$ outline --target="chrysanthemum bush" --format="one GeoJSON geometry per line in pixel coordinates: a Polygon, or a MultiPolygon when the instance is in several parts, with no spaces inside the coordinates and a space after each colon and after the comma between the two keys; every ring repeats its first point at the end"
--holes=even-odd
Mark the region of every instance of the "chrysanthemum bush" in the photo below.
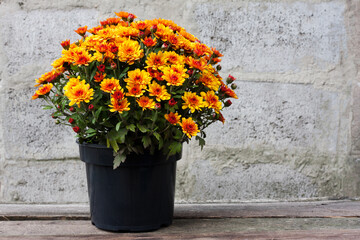
{"type": "Polygon", "coordinates": [[[43,98],[48,104],[43,107],[52,111],[52,116],[58,124],[70,125],[76,133],[79,142],[105,144],[114,149],[114,168],[126,159],[126,155],[133,152],[138,154],[148,151],[162,150],[168,156],[181,152],[182,142],[188,142],[193,136],[203,148],[205,142],[205,128],[217,121],[225,122],[221,111],[232,104],[228,98],[238,98],[233,90],[237,86],[232,82],[236,79],[230,75],[224,80],[219,76],[221,55],[217,50],[202,43],[183,28],[168,20],[159,19],[140,21],[134,21],[135,15],[125,12],[118,12],[116,18],[108,18],[98,26],[90,29],[85,26],[75,30],[82,38],[72,44],[68,39],[61,43],[63,48],[61,57],[53,62],[51,71],[44,74],[36,80],[38,88],[32,99],[43,98]]]}

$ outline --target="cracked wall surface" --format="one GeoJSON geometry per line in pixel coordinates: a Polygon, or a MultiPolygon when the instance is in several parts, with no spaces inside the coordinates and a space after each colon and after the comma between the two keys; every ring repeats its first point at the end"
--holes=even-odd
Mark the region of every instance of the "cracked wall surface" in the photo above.
{"type": "Polygon", "coordinates": [[[50,203],[87,202],[87,191],[84,165],[79,160],[78,147],[71,129],[56,125],[48,112],[42,110],[40,101],[31,101],[34,79],[51,69],[50,63],[61,55],[60,42],[66,39],[73,41],[79,38],[74,30],[81,26],[95,27],[99,22],[119,11],[132,12],[141,19],[163,18],[172,20],[210,46],[215,47],[224,54],[221,74],[224,78],[230,73],[238,79],[236,92],[239,97],[224,114],[227,122],[215,124],[207,130],[207,143],[202,152],[195,141],[184,147],[183,159],[178,162],[176,202],[223,202],[358,197],[360,193],[360,15],[360,2],[356,0],[273,0],[269,1],[249,0],[234,1],[194,0],[123,1],[105,0],[100,2],[95,0],[63,1],[28,0],[0,0],[0,112],[0,203],[50,203]]]}

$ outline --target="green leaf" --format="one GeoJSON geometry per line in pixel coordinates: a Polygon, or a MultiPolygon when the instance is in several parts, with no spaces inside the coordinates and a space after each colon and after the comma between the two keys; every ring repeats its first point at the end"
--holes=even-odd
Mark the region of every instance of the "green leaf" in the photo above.
{"type": "Polygon", "coordinates": [[[116,131],[119,131],[121,123],[122,122],[118,122],[116,125],[116,131]]]}
{"type": "Polygon", "coordinates": [[[117,153],[115,156],[113,163],[113,169],[115,169],[120,166],[121,163],[125,162],[126,158],[126,153],[125,155],[123,151],[122,153],[117,153]]]}
{"type": "Polygon", "coordinates": [[[97,120],[101,112],[103,107],[101,106],[95,113],[95,117],[97,120]]]}
{"type": "Polygon", "coordinates": [[[143,137],[142,140],[144,148],[146,148],[150,146],[151,144],[151,138],[147,135],[143,137]]]}
{"type": "Polygon", "coordinates": [[[138,129],[143,133],[146,133],[148,130],[145,126],[138,124],[137,125],[138,129]]]}
{"type": "Polygon", "coordinates": [[[120,79],[126,75],[129,69],[129,67],[125,68],[119,76],[118,79],[120,79]]]}
{"type": "Polygon", "coordinates": [[[158,141],[160,141],[161,137],[161,135],[159,133],[155,132],[153,132],[153,134],[158,141]]]}
{"type": "Polygon", "coordinates": [[[47,105],[43,106],[44,111],[45,110],[52,109],[55,107],[50,105],[47,105]]]}
{"type": "Polygon", "coordinates": [[[119,149],[119,147],[116,140],[110,139],[108,139],[111,147],[112,147],[115,152],[117,152],[119,149]]]}
{"type": "Polygon", "coordinates": [[[202,137],[196,136],[196,140],[200,141],[199,142],[199,146],[201,146],[201,149],[202,151],[205,144],[205,141],[202,137]]]}
{"type": "Polygon", "coordinates": [[[96,130],[92,128],[88,128],[86,131],[87,134],[96,133],[97,131],[96,130]]]}
{"type": "Polygon", "coordinates": [[[168,154],[169,156],[173,155],[177,153],[180,153],[182,149],[182,145],[181,142],[172,142],[169,147],[169,154],[168,154]]]}
{"type": "Polygon", "coordinates": [[[127,125],[126,128],[127,129],[133,132],[135,132],[136,128],[137,127],[133,124],[129,124],[131,125],[127,125]]]}

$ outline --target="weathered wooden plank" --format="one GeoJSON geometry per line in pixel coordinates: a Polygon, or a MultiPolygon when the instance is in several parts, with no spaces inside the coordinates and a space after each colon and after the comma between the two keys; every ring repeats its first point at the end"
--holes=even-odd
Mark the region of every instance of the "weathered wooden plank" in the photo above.
{"type": "MultiPolygon", "coordinates": [[[[326,201],[304,202],[284,202],[262,203],[247,203],[225,204],[176,204],[175,206],[174,219],[195,218],[264,218],[268,217],[273,218],[318,218],[323,217],[327,218],[338,217],[360,217],[360,201],[340,200],[342,201],[326,201]]],[[[88,205],[81,204],[69,205],[36,205],[4,204],[0,206],[0,221],[9,220],[61,220],[65,219],[72,220],[85,220],[89,219],[89,209],[88,205]]]]}
{"type": "Polygon", "coordinates": [[[246,239],[250,240],[253,239],[263,240],[276,239],[293,239],[291,240],[308,239],[317,240],[321,239],[340,240],[338,239],[358,240],[360,235],[360,230],[349,230],[305,231],[290,231],[268,232],[256,232],[234,233],[212,233],[194,234],[190,233],[172,234],[159,234],[155,233],[147,234],[127,234],[105,235],[87,235],[77,236],[73,235],[61,236],[22,236],[0,237],[0,240],[17,240],[21,239],[34,240],[48,240],[52,239],[57,240],[66,240],[70,239],[79,240],[85,239],[92,240],[96,240],[100,239],[105,240],[148,240],[165,239],[163,240],[180,239],[208,240],[219,239],[225,240],[246,239]]]}
{"type": "Polygon", "coordinates": [[[91,225],[90,221],[84,221],[80,220],[76,221],[5,221],[0,222],[0,236],[5,237],[22,237],[26,236],[26,240],[32,237],[47,237],[52,236],[56,237],[67,236],[80,238],[84,236],[125,236],[138,237],[179,236],[189,234],[189,236],[208,236],[220,234],[230,234],[223,237],[234,234],[258,232],[275,233],[285,231],[326,232],[330,231],[334,234],[345,230],[360,231],[360,220],[356,218],[292,218],[288,219],[284,218],[227,218],[223,219],[176,219],[171,226],[147,233],[117,233],[102,231],[91,225]]]}

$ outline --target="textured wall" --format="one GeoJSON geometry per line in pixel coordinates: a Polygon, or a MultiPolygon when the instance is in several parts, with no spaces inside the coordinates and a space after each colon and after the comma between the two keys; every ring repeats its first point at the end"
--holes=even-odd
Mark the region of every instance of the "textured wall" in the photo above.
{"type": "Polygon", "coordinates": [[[300,1],[290,0],[263,1],[251,0],[236,1],[224,0],[220,2],[211,0],[106,1],[88,0],[71,1],[25,0],[0,0],[0,202],[44,202],[48,203],[87,202],[87,197],[84,167],[78,159],[78,151],[73,134],[68,128],[56,126],[47,112],[42,110],[40,101],[31,101],[34,79],[50,69],[50,63],[61,55],[60,41],[70,38],[73,42],[78,36],[72,31],[83,25],[94,26],[107,17],[113,17],[115,11],[129,11],[143,19],[163,18],[173,20],[206,43],[217,48],[224,54],[222,75],[232,74],[238,79],[236,92],[239,98],[225,114],[226,125],[216,124],[208,130],[207,144],[202,152],[194,141],[184,148],[183,158],[178,164],[177,187],[177,202],[229,201],[314,198],[323,197],[352,197],[360,195],[360,80],[358,71],[360,63],[360,2],[356,0],[339,1],[319,0],[300,1]]]}

